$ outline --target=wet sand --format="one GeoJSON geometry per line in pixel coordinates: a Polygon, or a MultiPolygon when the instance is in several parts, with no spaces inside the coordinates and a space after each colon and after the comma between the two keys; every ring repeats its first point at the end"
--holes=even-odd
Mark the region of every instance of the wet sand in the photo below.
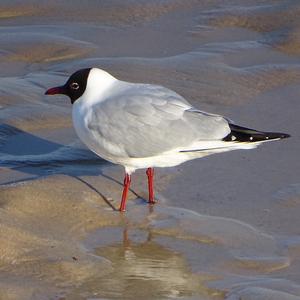
{"type": "Polygon", "coordinates": [[[62,300],[131,299],[162,299],[293,300],[300,299],[300,169],[299,116],[300,74],[299,17],[300,4],[295,1],[258,0],[200,1],[159,0],[99,1],[73,1],[72,5],[54,1],[4,1],[0,5],[0,74],[0,242],[0,300],[58,299],[62,300]],[[120,79],[129,81],[155,83],[174,89],[201,110],[225,115],[242,125],[268,131],[282,131],[292,135],[291,139],[266,144],[255,150],[230,152],[186,163],[174,168],[156,170],[155,180],[158,202],[153,208],[146,204],[147,195],[146,176],[141,169],[134,174],[127,212],[122,215],[113,209],[119,205],[123,170],[97,157],[82,145],[72,128],[71,105],[65,97],[44,97],[45,89],[64,82],[69,74],[83,67],[99,67],[107,70],[120,79]]]}

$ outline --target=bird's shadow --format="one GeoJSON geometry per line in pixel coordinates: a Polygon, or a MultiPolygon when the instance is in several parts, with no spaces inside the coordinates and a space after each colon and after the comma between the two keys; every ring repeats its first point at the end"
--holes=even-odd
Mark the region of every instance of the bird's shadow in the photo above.
{"type": "MultiPolygon", "coordinates": [[[[3,178],[0,184],[9,184],[21,182],[44,176],[61,174],[70,176],[85,184],[103,198],[107,205],[111,207],[113,210],[117,210],[111,202],[98,190],[91,184],[82,178],[82,176],[102,176],[122,186],[122,182],[104,173],[102,167],[111,164],[102,159],[89,150],[80,146],[78,142],[67,145],[57,143],[27,132],[5,123],[0,123],[0,166],[22,172],[28,175],[21,179],[12,180],[3,178]]],[[[136,192],[131,189],[131,192],[139,198],[142,198],[136,192]]]]}

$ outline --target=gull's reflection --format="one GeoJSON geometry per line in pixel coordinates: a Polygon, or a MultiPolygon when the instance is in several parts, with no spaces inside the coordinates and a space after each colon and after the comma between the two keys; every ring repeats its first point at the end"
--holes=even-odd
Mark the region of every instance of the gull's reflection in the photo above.
{"type": "Polygon", "coordinates": [[[176,252],[161,245],[153,240],[150,233],[140,230],[136,230],[128,231],[126,228],[123,232],[123,241],[106,246],[96,248],[95,254],[107,259],[112,263],[113,271],[102,277],[85,284],[84,290],[89,290],[88,294],[93,295],[93,299],[156,299],[184,297],[204,295],[209,296],[210,290],[203,285],[204,278],[191,272],[183,256],[176,252]]]}

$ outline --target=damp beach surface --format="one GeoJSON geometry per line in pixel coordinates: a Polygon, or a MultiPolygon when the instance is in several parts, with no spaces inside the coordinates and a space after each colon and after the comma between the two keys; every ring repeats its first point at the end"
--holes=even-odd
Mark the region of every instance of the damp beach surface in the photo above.
{"type": "Polygon", "coordinates": [[[12,1],[2,0],[0,6],[0,233],[0,300],[165,299],[300,300],[300,145],[299,141],[300,51],[300,3],[296,1],[257,0],[229,1],[165,0],[93,1],[65,3],[58,1],[12,1]],[[133,175],[127,213],[120,214],[112,208],[118,207],[122,186],[123,169],[106,162],[89,151],[78,139],[72,127],[71,104],[64,96],[48,97],[43,94],[47,88],[64,83],[71,73],[83,67],[101,67],[121,80],[161,84],[176,91],[201,110],[224,115],[242,125],[267,131],[288,132],[292,137],[284,141],[268,143],[252,151],[234,151],[197,160],[170,169],[156,169],[155,180],[158,204],[150,208],[146,203],[147,194],[146,175],[142,169],[133,175]]]}

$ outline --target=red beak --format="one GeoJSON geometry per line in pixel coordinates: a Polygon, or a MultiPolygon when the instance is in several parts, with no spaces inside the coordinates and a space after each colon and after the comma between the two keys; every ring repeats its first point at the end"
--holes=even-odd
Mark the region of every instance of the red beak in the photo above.
{"type": "Polygon", "coordinates": [[[45,95],[49,95],[62,94],[66,94],[66,92],[64,86],[58,86],[60,87],[55,87],[48,89],[45,93],[45,95]]]}

